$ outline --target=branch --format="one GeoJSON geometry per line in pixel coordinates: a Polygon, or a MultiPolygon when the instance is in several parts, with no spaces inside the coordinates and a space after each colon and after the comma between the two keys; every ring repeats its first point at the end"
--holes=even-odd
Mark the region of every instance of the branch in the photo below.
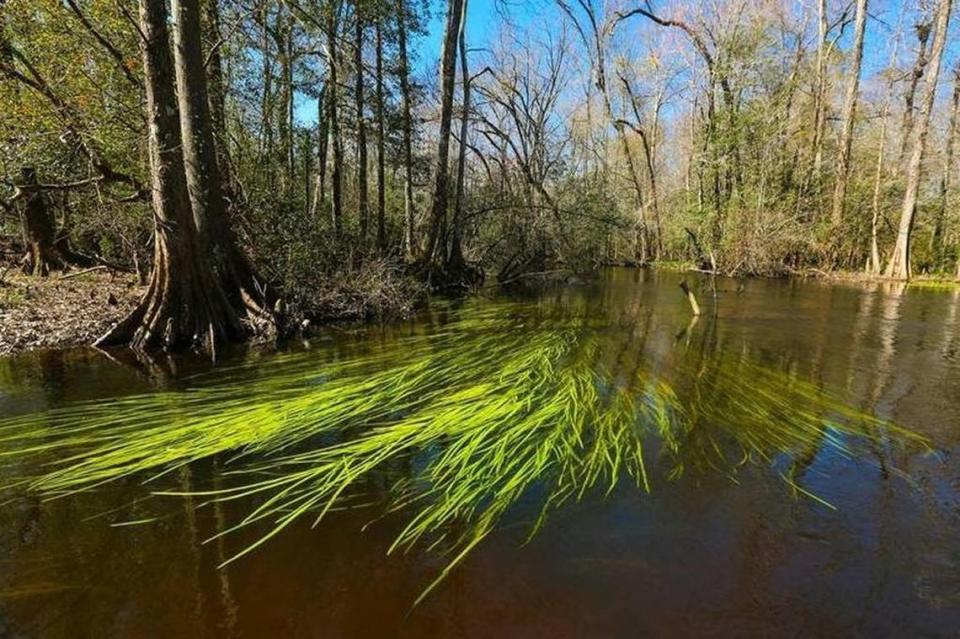
{"type": "Polygon", "coordinates": [[[691,40],[705,61],[712,73],[714,66],[714,59],[706,43],[698,32],[684,21],[673,19],[666,19],[660,17],[648,10],[641,8],[636,8],[625,13],[616,11],[613,25],[637,15],[641,15],[662,26],[678,28],[685,32],[691,40]]]}
{"type": "Polygon", "coordinates": [[[69,7],[81,23],[94,38],[100,43],[110,56],[114,59],[129,82],[142,91],[144,88],[142,81],[134,75],[127,65],[123,55],[118,48],[96,29],[94,25],[88,20],[74,0],[66,0],[69,7]]]}
{"type": "Polygon", "coordinates": [[[85,139],[80,132],[84,128],[82,118],[51,86],[26,56],[8,42],[4,42],[10,60],[0,57],[0,72],[32,89],[47,99],[60,119],[66,130],[62,139],[72,139],[81,151],[89,160],[103,181],[124,183],[134,188],[142,200],[147,201],[149,197],[149,190],[141,182],[131,175],[115,170],[96,145],[85,139]],[[19,71],[14,65],[17,60],[27,70],[29,76],[19,71]]]}

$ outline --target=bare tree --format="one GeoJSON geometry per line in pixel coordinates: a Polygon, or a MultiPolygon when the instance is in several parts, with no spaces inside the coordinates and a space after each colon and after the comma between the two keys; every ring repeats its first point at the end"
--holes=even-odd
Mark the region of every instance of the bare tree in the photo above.
{"type": "MultiPolygon", "coordinates": [[[[636,200],[636,260],[643,265],[649,260],[649,232],[647,227],[645,198],[639,166],[625,133],[628,123],[616,114],[613,107],[611,92],[607,79],[606,57],[606,49],[617,25],[625,17],[618,14],[607,21],[598,16],[592,3],[582,0],[575,0],[586,17],[586,27],[578,18],[571,5],[565,0],[557,0],[558,5],[570,19],[590,54],[591,64],[596,84],[601,96],[608,121],[615,131],[628,169],[636,200]]],[[[641,15],[652,15],[643,10],[637,10],[641,15]]]]}
{"type": "Polygon", "coordinates": [[[457,45],[461,22],[464,18],[464,0],[448,0],[448,8],[440,67],[441,80],[440,87],[441,93],[437,156],[434,169],[434,180],[427,245],[421,258],[424,263],[429,263],[435,259],[442,226],[447,212],[449,167],[448,162],[456,72],[456,63],[457,45]]]}
{"type": "Polygon", "coordinates": [[[960,127],[960,92],[960,65],[956,65],[953,71],[953,90],[950,105],[950,111],[945,152],[944,150],[942,171],[939,186],[939,207],[935,216],[933,232],[930,241],[930,249],[931,253],[942,259],[943,241],[947,215],[952,203],[951,198],[952,181],[955,161],[955,154],[958,131],[960,127]]]}
{"type": "Polygon", "coordinates": [[[911,140],[911,135],[914,125],[915,95],[920,81],[923,77],[929,61],[928,52],[929,38],[932,26],[931,22],[925,21],[914,25],[919,44],[915,63],[910,76],[910,82],[904,97],[905,103],[901,127],[901,140],[898,166],[903,170],[905,159],[911,140]]]}
{"type": "Polygon", "coordinates": [[[936,15],[933,41],[930,58],[930,67],[927,76],[918,120],[913,127],[912,136],[912,151],[906,173],[906,183],[899,227],[896,242],[885,272],[886,277],[902,280],[909,279],[911,274],[910,259],[910,246],[920,182],[921,168],[937,87],[942,57],[945,46],[952,5],[952,0],[939,0],[936,15]]]}
{"type": "Polygon", "coordinates": [[[831,221],[834,226],[838,226],[842,222],[849,174],[854,122],[859,94],[860,71],[863,55],[863,49],[865,28],[868,6],[867,0],[857,0],[856,9],[854,44],[852,53],[853,57],[849,74],[842,118],[842,128],[836,174],[831,221]]]}
{"type": "Polygon", "coordinates": [[[887,70],[888,78],[886,83],[883,101],[880,112],[881,127],[878,144],[872,199],[872,205],[869,273],[879,275],[882,269],[878,238],[881,209],[881,190],[883,182],[886,151],[889,126],[890,106],[896,77],[895,70],[902,38],[902,29],[905,10],[901,10],[894,38],[894,43],[887,70]]]}

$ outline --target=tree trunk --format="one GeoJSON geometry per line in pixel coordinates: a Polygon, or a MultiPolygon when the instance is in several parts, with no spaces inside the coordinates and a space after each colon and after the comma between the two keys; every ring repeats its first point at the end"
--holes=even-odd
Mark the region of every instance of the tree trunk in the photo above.
{"type": "Polygon", "coordinates": [[[378,17],[376,24],[376,107],[377,129],[377,248],[382,254],[386,249],[385,202],[385,124],[384,101],[383,64],[382,18],[378,17]]]}
{"type": "Polygon", "coordinates": [[[294,101],[293,67],[295,62],[293,46],[294,17],[291,12],[288,16],[288,23],[284,33],[285,37],[284,42],[284,104],[283,119],[285,135],[284,146],[284,157],[286,172],[285,186],[287,194],[287,201],[292,207],[292,194],[296,171],[295,152],[294,101]]]}
{"type": "Polygon", "coordinates": [[[217,149],[217,159],[220,170],[228,211],[237,206],[237,195],[239,191],[234,181],[228,141],[226,110],[226,84],[224,78],[223,65],[220,42],[222,38],[218,0],[204,0],[203,5],[204,17],[204,26],[207,33],[207,40],[212,43],[208,56],[207,72],[210,116],[217,149]]]}
{"type": "Polygon", "coordinates": [[[173,38],[178,107],[183,146],[183,159],[190,201],[196,227],[201,238],[214,245],[225,219],[225,209],[220,170],[212,128],[200,37],[200,25],[197,0],[172,0],[171,6],[174,15],[175,25],[173,38]]]}
{"type": "Polygon", "coordinates": [[[154,266],[146,296],[130,315],[97,341],[100,346],[128,344],[136,348],[163,346],[170,350],[202,345],[213,354],[218,343],[243,337],[245,331],[214,275],[195,225],[187,189],[168,29],[168,13],[164,2],[140,0],[139,10],[146,84],[151,175],[154,213],[156,218],[154,266]]]}
{"type": "Polygon", "coordinates": [[[201,26],[198,0],[172,0],[175,22],[174,41],[174,56],[185,174],[191,208],[201,244],[205,247],[222,288],[235,310],[240,314],[250,313],[266,319],[273,297],[239,246],[229,217],[213,129],[201,41],[201,26]]]}
{"type": "Polygon", "coordinates": [[[881,208],[880,196],[883,179],[889,123],[890,108],[895,79],[893,72],[896,66],[902,35],[902,27],[905,11],[901,10],[888,67],[890,75],[886,87],[885,96],[880,114],[881,126],[875,172],[872,202],[870,260],[868,270],[869,274],[878,275],[882,272],[882,267],[878,241],[879,223],[881,208]]]}
{"type": "Polygon", "coordinates": [[[629,171],[631,182],[635,191],[637,207],[636,240],[636,252],[635,257],[640,264],[645,264],[648,260],[648,237],[645,211],[646,205],[644,199],[642,183],[633,154],[624,130],[624,124],[615,115],[609,93],[605,63],[603,44],[600,34],[594,29],[595,64],[596,84],[600,91],[608,121],[614,128],[629,171]]]}
{"type": "MultiPolygon", "coordinates": [[[[627,102],[629,103],[634,116],[635,122],[632,128],[640,138],[649,179],[650,189],[650,201],[656,227],[656,236],[654,246],[654,258],[659,259],[662,252],[662,231],[660,219],[658,191],[654,160],[656,140],[651,141],[643,124],[643,120],[636,96],[628,79],[621,74],[620,78],[627,102]]],[[[639,176],[635,176],[637,194],[642,207],[643,203],[642,192],[639,185],[639,176]]],[[[623,145],[625,152],[629,154],[630,150],[624,138],[623,145]]],[[[655,132],[658,125],[658,118],[655,116],[653,128],[655,132]]],[[[659,102],[655,108],[655,113],[659,113],[659,102]]],[[[630,167],[633,171],[633,162],[630,160],[630,167]]],[[[622,130],[618,132],[623,137],[622,130]]]]}
{"type": "Polygon", "coordinates": [[[456,71],[457,40],[463,15],[464,0],[448,0],[448,9],[441,60],[441,99],[438,148],[434,171],[434,183],[428,240],[422,259],[425,264],[431,263],[434,259],[440,237],[440,231],[446,216],[448,200],[449,150],[456,71]]]}
{"type": "Polygon", "coordinates": [[[22,227],[27,251],[23,261],[24,271],[31,275],[45,277],[52,270],[60,270],[66,266],[66,262],[56,246],[56,223],[44,192],[38,188],[38,181],[36,169],[32,167],[22,167],[21,172],[21,181],[18,187],[24,194],[23,198],[22,227]]]}
{"type": "Polygon", "coordinates": [[[268,9],[269,5],[265,3],[261,7],[257,16],[262,29],[259,54],[261,58],[263,81],[260,115],[260,153],[262,160],[266,160],[265,175],[268,188],[273,189],[275,178],[273,168],[273,97],[272,93],[273,65],[273,55],[270,50],[269,13],[268,9]]]}
{"type": "Polygon", "coordinates": [[[822,151],[826,117],[827,72],[828,52],[827,36],[828,22],[826,0],[818,0],[818,40],[816,78],[816,88],[814,98],[814,134],[812,143],[813,151],[813,168],[814,178],[818,184],[822,170],[822,151]]]}
{"type": "Polygon", "coordinates": [[[857,5],[855,23],[855,36],[852,65],[850,70],[842,118],[842,127],[831,218],[831,222],[834,227],[842,224],[850,165],[854,122],[858,98],[861,65],[863,56],[863,48],[868,0],[857,0],[857,5]]]}
{"type": "MultiPolygon", "coordinates": [[[[462,226],[464,222],[466,159],[466,152],[468,141],[468,130],[470,103],[470,80],[465,37],[465,27],[466,19],[461,19],[459,34],[459,49],[462,85],[462,109],[460,127],[460,141],[458,151],[458,168],[451,238],[451,245],[448,263],[448,270],[452,272],[461,272],[465,266],[465,261],[462,251],[462,226]]],[[[466,14],[468,0],[463,0],[463,7],[462,11],[466,14]]]]}
{"type": "Polygon", "coordinates": [[[954,69],[954,86],[952,95],[946,146],[944,154],[942,173],[939,186],[940,206],[935,219],[934,229],[931,236],[930,247],[931,254],[936,256],[937,268],[942,267],[943,251],[944,247],[942,243],[947,215],[952,204],[951,197],[952,179],[955,156],[956,140],[958,132],[958,114],[960,114],[960,65],[954,69]]]}
{"type": "Polygon", "coordinates": [[[367,151],[367,141],[364,108],[363,61],[363,39],[364,23],[359,11],[355,17],[355,39],[354,56],[355,78],[355,103],[357,116],[357,173],[358,211],[360,227],[360,242],[361,250],[366,249],[369,230],[368,184],[367,165],[368,160],[367,151]]]}
{"type": "Polygon", "coordinates": [[[415,216],[413,196],[412,119],[411,113],[412,109],[409,79],[409,67],[406,36],[406,12],[404,0],[396,0],[398,49],[399,49],[399,76],[402,98],[403,159],[404,163],[404,250],[407,261],[412,261],[417,257],[418,245],[415,228],[415,216]]]}
{"type": "Polygon", "coordinates": [[[329,132],[329,78],[317,98],[318,128],[318,137],[317,144],[318,150],[316,183],[314,188],[313,199],[310,211],[310,217],[315,218],[324,207],[326,202],[326,178],[329,132]]]}
{"type": "Polygon", "coordinates": [[[940,0],[937,9],[934,38],[930,59],[930,68],[926,80],[919,118],[913,127],[912,142],[912,151],[906,174],[906,184],[901,216],[896,243],[885,273],[887,277],[902,280],[909,279],[911,274],[910,265],[910,243],[918,195],[922,161],[932,112],[935,100],[940,68],[952,6],[952,0],[940,0]]]}
{"type": "Polygon", "coordinates": [[[897,167],[903,168],[914,124],[914,106],[916,90],[929,62],[927,54],[931,24],[927,23],[916,24],[916,31],[919,43],[919,47],[916,60],[905,97],[905,105],[901,129],[901,144],[897,167]]]}
{"type": "Polygon", "coordinates": [[[339,5],[330,7],[327,28],[327,39],[329,74],[328,90],[329,94],[329,105],[328,116],[331,139],[333,146],[332,187],[332,199],[331,214],[335,237],[338,242],[341,238],[343,233],[342,196],[343,149],[340,137],[338,93],[338,74],[337,15],[339,5]]]}

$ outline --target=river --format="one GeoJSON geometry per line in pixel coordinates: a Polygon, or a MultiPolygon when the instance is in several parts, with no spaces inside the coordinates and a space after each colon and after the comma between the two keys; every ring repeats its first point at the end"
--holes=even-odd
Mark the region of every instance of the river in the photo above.
{"type": "Polygon", "coordinates": [[[195,358],[141,358],[86,349],[33,353],[0,362],[0,637],[318,637],[955,636],[960,625],[960,290],[796,280],[692,279],[703,313],[694,319],[674,273],[611,268],[596,278],[533,291],[482,295],[459,303],[439,302],[407,322],[331,329],[273,352],[227,354],[215,367],[195,358]]]}

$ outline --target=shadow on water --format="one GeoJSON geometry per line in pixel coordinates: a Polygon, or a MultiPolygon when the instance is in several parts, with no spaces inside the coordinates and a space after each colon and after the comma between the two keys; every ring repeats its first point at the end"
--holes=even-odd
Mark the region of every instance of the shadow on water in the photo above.
{"type": "MultiPolygon", "coordinates": [[[[735,485],[761,474],[779,497],[833,510],[832,471],[847,466],[870,467],[899,491],[928,491],[923,475],[910,471],[910,459],[943,456],[943,442],[891,419],[882,402],[903,392],[896,362],[903,291],[804,288],[789,282],[764,285],[761,301],[747,283],[722,282],[719,306],[692,323],[672,276],[615,271],[602,281],[518,298],[474,301],[438,308],[409,324],[358,331],[284,353],[249,358],[150,387],[149,377],[116,384],[127,393],[69,396],[63,361],[38,367],[49,379],[18,382],[9,368],[2,375],[11,392],[11,416],[0,419],[0,475],[12,494],[29,501],[84,499],[111,485],[142,486],[134,504],[150,495],[182,498],[189,548],[215,548],[186,563],[217,565],[221,581],[234,560],[252,561],[303,523],[322,528],[334,513],[359,512],[359,525],[382,518],[391,522],[390,552],[427,552],[443,559],[406,602],[407,608],[457,576],[457,568],[499,527],[520,524],[528,543],[563,506],[621,495],[676,494],[670,485],[694,487],[721,478],[735,485]],[[216,526],[200,532],[197,513],[212,511],[216,526]],[[844,313],[846,336],[839,343],[833,312],[844,313]],[[773,336],[763,343],[753,338],[760,332],[773,336]]],[[[129,533],[162,523],[164,517],[145,506],[125,509],[129,533]]],[[[130,368],[113,364],[107,377],[129,374],[130,368]]],[[[943,328],[943,340],[952,344],[952,329],[943,328]]],[[[223,609],[237,615],[230,596],[223,609]]],[[[703,304],[714,304],[704,284],[703,304]]]]}

